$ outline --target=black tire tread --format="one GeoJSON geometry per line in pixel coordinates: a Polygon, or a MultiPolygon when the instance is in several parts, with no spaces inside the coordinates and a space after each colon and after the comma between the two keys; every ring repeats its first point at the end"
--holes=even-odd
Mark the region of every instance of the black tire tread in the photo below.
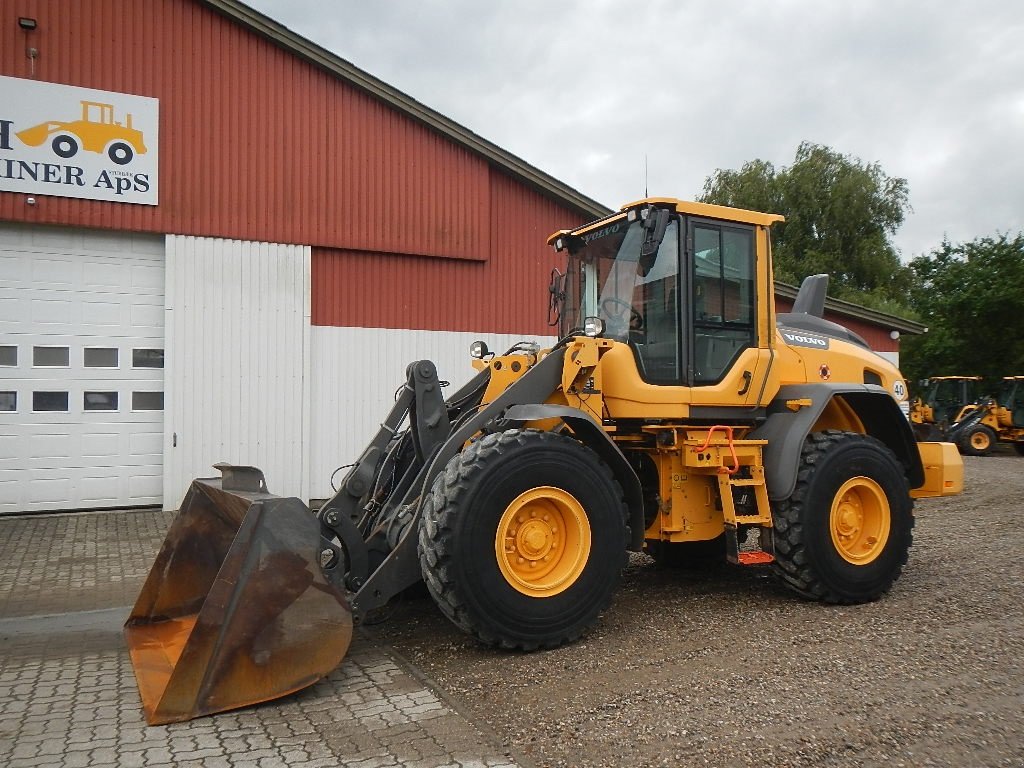
{"type": "Polygon", "coordinates": [[[962,454],[972,456],[985,456],[989,454],[999,438],[991,428],[984,424],[978,424],[969,429],[968,432],[962,435],[958,443],[958,448],[962,454]],[[989,448],[984,450],[977,450],[971,444],[970,439],[973,434],[979,431],[983,431],[989,434],[989,448]]]}
{"type": "MultiPolygon", "coordinates": [[[[550,432],[514,429],[490,434],[474,442],[449,462],[444,471],[437,476],[425,501],[419,532],[419,551],[422,574],[433,599],[445,615],[460,628],[487,646],[526,651],[555,648],[579,639],[591,625],[572,627],[560,636],[541,642],[513,641],[498,634],[483,621],[470,616],[460,595],[461,584],[452,575],[453,554],[455,546],[453,524],[456,516],[467,513],[465,501],[476,480],[491,462],[501,462],[512,449],[525,446],[560,443],[564,449],[586,452],[611,475],[610,471],[591,449],[569,437],[550,432]]],[[[626,536],[616,571],[620,574],[629,561],[625,542],[629,540],[629,516],[619,484],[615,482],[622,516],[626,526],[626,536]]],[[[607,609],[612,599],[614,588],[601,603],[598,614],[607,609]]]]}
{"type": "MultiPolygon", "coordinates": [[[[858,601],[847,598],[829,587],[820,577],[807,556],[803,526],[801,519],[810,481],[816,467],[827,453],[845,441],[863,441],[874,445],[882,451],[890,455],[896,466],[901,466],[892,451],[878,440],[869,436],[835,430],[829,430],[809,435],[803,447],[796,486],[792,495],[786,500],[773,504],[775,559],[774,567],[776,576],[792,591],[808,599],[833,604],[852,604],[858,601]]],[[[872,595],[869,600],[877,599],[887,592],[907,562],[912,532],[907,530],[908,544],[903,550],[889,585],[872,595]]],[[[910,514],[910,529],[914,524],[914,515],[910,514]]]]}

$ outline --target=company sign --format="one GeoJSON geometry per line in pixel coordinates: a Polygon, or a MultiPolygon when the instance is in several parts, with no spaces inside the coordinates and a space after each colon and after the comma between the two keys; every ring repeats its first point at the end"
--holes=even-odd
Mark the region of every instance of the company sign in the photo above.
{"type": "Polygon", "coordinates": [[[0,76],[0,191],[4,191],[152,205],[158,204],[158,99],[24,79],[0,76]]]}

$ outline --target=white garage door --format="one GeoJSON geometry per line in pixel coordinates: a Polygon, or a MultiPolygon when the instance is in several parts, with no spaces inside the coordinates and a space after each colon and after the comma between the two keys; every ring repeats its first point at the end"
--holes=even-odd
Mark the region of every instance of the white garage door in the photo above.
{"type": "Polygon", "coordinates": [[[158,504],[162,493],[164,250],[163,237],[0,224],[0,513],[158,504]]]}

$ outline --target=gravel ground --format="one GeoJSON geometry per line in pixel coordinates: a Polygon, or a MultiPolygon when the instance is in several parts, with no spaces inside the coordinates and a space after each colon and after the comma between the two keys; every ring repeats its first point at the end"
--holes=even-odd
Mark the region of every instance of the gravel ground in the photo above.
{"type": "Polygon", "coordinates": [[[514,754],[542,766],[770,765],[783,766],[1024,766],[1024,575],[1016,533],[1024,490],[1024,458],[1004,452],[985,458],[965,458],[968,488],[962,497],[918,502],[915,539],[908,565],[891,593],[876,603],[853,607],[826,606],[803,601],[776,584],[764,569],[725,567],[698,574],[658,569],[645,557],[634,556],[614,604],[584,641],[553,651],[519,655],[484,649],[447,622],[426,596],[405,599],[387,622],[365,630],[395,648],[456,701],[470,718],[490,727],[514,754]]]}

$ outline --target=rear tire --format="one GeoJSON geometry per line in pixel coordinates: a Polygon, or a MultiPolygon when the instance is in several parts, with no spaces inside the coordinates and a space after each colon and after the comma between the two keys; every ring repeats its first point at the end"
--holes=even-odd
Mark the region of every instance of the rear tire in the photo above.
{"type": "Polygon", "coordinates": [[[997,439],[995,432],[985,424],[978,424],[968,430],[958,441],[958,446],[962,454],[973,456],[984,456],[989,454],[997,439]]]}
{"type": "Polygon", "coordinates": [[[1024,456],[1024,441],[1013,442],[1013,447],[1017,454],[1024,456]]]}
{"type": "Polygon", "coordinates": [[[914,522],[909,486],[902,466],[891,450],[874,438],[854,433],[829,431],[810,435],[804,444],[796,488],[790,498],[773,506],[775,534],[775,572],[785,585],[804,597],[829,603],[850,604],[874,601],[887,592],[899,576],[908,557],[914,522]]]}
{"type": "Polygon", "coordinates": [[[487,645],[526,650],[556,647],[581,637],[609,604],[627,561],[628,525],[622,490],[607,466],[591,450],[570,437],[548,432],[516,429],[484,437],[453,458],[435,480],[423,508],[419,531],[419,550],[422,575],[435,602],[454,623],[487,645]]]}

